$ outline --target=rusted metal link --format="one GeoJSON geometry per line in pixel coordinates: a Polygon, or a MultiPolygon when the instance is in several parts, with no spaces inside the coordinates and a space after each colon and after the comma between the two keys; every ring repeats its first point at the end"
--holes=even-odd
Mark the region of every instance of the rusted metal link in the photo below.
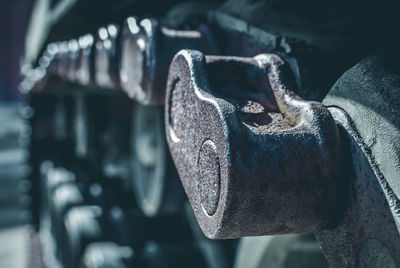
{"type": "Polygon", "coordinates": [[[96,43],[95,48],[95,62],[94,66],[95,70],[95,81],[96,85],[103,87],[110,88],[119,88],[119,58],[120,54],[119,37],[119,29],[118,25],[111,24],[106,27],[102,27],[98,30],[98,34],[96,43]]]}
{"type": "Polygon", "coordinates": [[[140,21],[137,18],[129,17],[124,24],[122,32],[122,37],[120,75],[121,85],[130,97],[145,105],[152,104],[163,104],[165,93],[165,86],[168,73],[168,68],[172,58],[180,49],[198,49],[206,53],[215,53],[215,49],[205,28],[193,31],[181,31],[169,29],[160,25],[155,19],[144,19],[140,21]]]}
{"type": "Polygon", "coordinates": [[[51,44],[48,48],[46,53],[43,57],[45,62],[44,66],[40,66],[33,70],[43,70],[43,75],[38,79],[34,79],[34,82],[31,87],[27,87],[26,92],[35,87],[43,88],[42,84],[51,76],[56,76],[65,81],[79,84],[84,86],[88,86],[94,84],[94,39],[91,34],[87,34],[77,39],[72,39],[68,41],[63,41],[51,44]]]}
{"type": "Polygon", "coordinates": [[[293,73],[286,63],[276,54],[262,54],[252,58],[208,56],[196,51],[183,50],[176,55],[172,62],[169,73],[165,105],[165,121],[168,144],[177,169],[198,221],[205,234],[211,238],[231,238],[254,235],[314,232],[337,225],[344,210],[343,193],[342,159],[339,134],[334,120],[326,107],[319,103],[303,100],[292,92],[296,85],[293,73]]]}
{"type": "Polygon", "coordinates": [[[156,19],[144,19],[140,21],[134,17],[130,17],[125,21],[121,34],[118,26],[114,24],[99,28],[95,39],[91,34],[87,34],[77,39],[72,39],[68,41],[62,41],[52,44],[51,49],[52,58],[45,67],[35,70],[38,74],[27,79],[21,90],[27,92],[38,85],[39,80],[43,80],[49,76],[55,76],[63,80],[85,86],[93,85],[106,88],[123,89],[132,98],[145,105],[164,104],[165,88],[169,65],[174,55],[183,48],[198,49],[206,53],[216,54],[216,47],[206,27],[202,26],[195,30],[176,30],[161,26],[156,19]]]}

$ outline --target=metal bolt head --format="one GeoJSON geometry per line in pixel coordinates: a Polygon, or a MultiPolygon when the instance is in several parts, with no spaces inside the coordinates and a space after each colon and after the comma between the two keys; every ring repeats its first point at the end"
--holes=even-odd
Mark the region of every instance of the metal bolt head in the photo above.
{"type": "Polygon", "coordinates": [[[220,191],[220,166],[218,154],[215,144],[210,140],[206,140],[202,145],[199,152],[198,162],[199,180],[199,188],[201,203],[202,207],[209,216],[212,216],[216,211],[218,206],[220,191]]]}

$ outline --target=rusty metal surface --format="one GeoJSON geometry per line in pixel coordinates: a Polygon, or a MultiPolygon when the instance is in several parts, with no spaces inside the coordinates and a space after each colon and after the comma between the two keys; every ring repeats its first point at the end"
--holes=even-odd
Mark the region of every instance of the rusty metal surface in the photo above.
{"type": "Polygon", "coordinates": [[[337,224],[344,209],[341,161],[340,141],[335,122],[327,109],[319,103],[304,101],[291,91],[295,85],[293,75],[290,69],[278,55],[264,54],[251,58],[205,56],[197,51],[180,51],[172,62],[168,79],[165,114],[166,134],[171,153],[184,187],[203,231],[209,238],[230,238],[253,235],[312,232],[331,227],[337,224]]]}
{"type": "MultiPolygon", "coordinates": [[[[333,31],[313,31],[308,21],[297,20],[288,13],[257,9],[261,1],[229,1],[210,16],[206,25],[169,28],[158,23],[164,20],[127,18],[119,35],[118,25],[110,25],[100,29],[96,40],[89,34],[79,38],[50,44],[35,69],[30,71],[21,84],[21,92],[55,90],[59,97],[68,92],[75,105],[74,130],[76,155],[80,166],[93,176],[93,182],[100,180],[97,176],[130,178],[140,208],[148,218],[180,211],[184,197],[165,146],[164,133],[180,177],[202,230],[209,238],[232,238],[265,234],[316,233],[331,267],[395,267],[400,265],[400,226],[398,188],[398,98],[398,73],[395,69],[385,76],[375,67],[381,63],[374,58],[357,71],[368,77],[364,80],[358,79],[357,72],[348,74],[349,81],[338,83],[324,101],[325,105],[337,105],[346,111],[303,99],[322,100],[331,84],[343,70],[372,48],[369,44],[359,49],[359,39],[335,31],[343,29],[341,24],[332,27],[333,31]],[[277,25],[253,23],[263,14],[270,14],[267,21],[277,21],[277,25]],[[117,95],[123,99],[112,99],[103,92],[124,92],[129,96],[117,95]],[[142,104],[130,114],[132,99],[142,104]],[[253,6],[241,15],[240,5],[253,6]],[[285,17],[298,24],[294,27],[286,24],[285,17]],[[164,112],[165,130],[161,127],[164,112]],[[205,56],[213,54],[233,56],[205,56]],[[329,67],[320,65],[329,61],[329,67]],[[156,104],[166,104],[164,109],[156,104]],[[201,52],[181,49],[197,49],[201,52]]],[[[43,120],[44,133],[50,137],[66,137],[65,130],[43,120]]],[[[389,56],[382,62],[393,63],[399,59],[389,56]]]]}
{"type": "Polygon", "coordinates": [[[324,105],[330,105],[329,109],[340,127],[343,139],[346,145],[347,165],[350,187],[349,203],[343,220],[337,228],[320,232],[317,236],[329,262],[332,267],[400,267],[400,221],[399,178],[397,170],[399,166],[398,153],[398,133],[399,119],[398,115],[399,99],[398,91],[399,87],[398,52],[392,49],[386,49],[371,55],[343,74],[324,100],[324,105]]]}
{"type": "Polygon", "coordinates": [[[346,148],[346,168],[349,179],[350,188],[348,205],[344,217],[339,226],[335,228],[316,233],[317,238],[331,267],[398,267],[400,263],[400,238],[398,221],[392,213],[399,209],[399,204],[386,180],[375,163],[363,141],[354,126],[349,116],[339,108],[331,107],[330,111],[341,128],[341,132],[346,148]]]}
{"type": "Polygon", "coordinates": [[[167,28],[160,25],[156,19],[147,18],[139,21],[136,17],[129,17],[125,22],[122,31],[120,77],[122,87],[130,97],[145,105],[152,104],[163,104],[165,93],[165,86],[170,62],[175,54],[180,50],[185,48],[198,49],[209,53],[216,52],[205,28],[201,28],[192,31],[184,30],[180,31],[167,28]]]}
{"type": "MultiPolygon", "coordinates": [[[[400,200],[400,141],[399,137],[400,133],[400,68],[398,62],[400,59],[400,54],[397,49],[389,48],[372,54],[344,73],[342,77],[337,81],[323,102],[326,105],[331,105],[339,107],[346,111],[352,119],[357,130],[371,152],[371,156],[375,159],[376,163],[396,196],[400,200]]],[[[397,212],[399,220],[400,222],[400,213],[397,212]]]]}

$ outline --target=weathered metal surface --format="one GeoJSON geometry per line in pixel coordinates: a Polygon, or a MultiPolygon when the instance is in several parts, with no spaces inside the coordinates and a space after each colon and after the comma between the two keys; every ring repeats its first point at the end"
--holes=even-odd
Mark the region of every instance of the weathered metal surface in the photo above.
{"type": "Polygon", "coordinates": [[[347,209],[341,224],[332,230],[327,230],[317,234],[318,239],[331,266],[336,267],[400,267],[400,232],[399,167],[399,106],[399,68],[398,64],[399,54],[396,50],[387,49],[374,54],[368,57],[343,74],[324,100],[325,105],[331,105],[330,110],[341,129],[341,135],[346,142],[345,153],[348,159],[346,162],[351,190],[347,209]]]}
{"type": "Polygon", "coordinates": [[[165,93],[165,86],[168,73],[168,67],[174,55],[181,49],[198,49],[208,53],[214,53],[215,49],[205,28],[193,31],[184,30],[180,31],[166,28],[159,25],[158,21],[154,19],[144,19],[140,21],[136,18],[130,16],[125,22],[122,31],[120,77],[122,87],[130,97],[145,105],[152,104],[163,104],[165,93]]]}
{"type": "MultiPolygon", "coordinates": [[[[333,87],[323,102],[326,105],[338,106],[347,112],[352,119],[357,130],[362,138],[383,175],[384,175],[395,196],[400,200],[400,181],[399,177],[400,171],[400,70],[398,63],[400,59],[400,53],[393,49],[385,49],[368,57],[343,74],[333,87]]],[[[398,220],[400,223],[400,212],[397,212],[398,220]]]]}
{"type": "Polygon", "coordinates": [[[340,224],[335,228],[316,233],[317,238],[331,267],[400,267],[400,239],[398,217],[392,214],[399,210],[399,202],[395,197],[392,190],[371,157],[368,150],[347,114],[339,108],[329,108],[335,119],[341,127],[341,132],[346,150],[346,168],[350,191],[348,205],[343,219],[340,224]]]}
{"type": "Polygon", "coordinates": [[[98,34],[97,39],[95,46],[95,81],[98,86],[109,88],[119,88],[119,58],[120,54],[119,37],[119,25],[111,24],[106,27],[102,27],[98,30],[98,34]]]}
{"type": "Polygon", "coordinates": [[[189,202],[185,202],[184,208],[186,216],[189,220],[192,233],[193,233],[194,239],[200,250],[203,254],[208,268],[226,268],[233,267],[233,260],[232,256],[234,255],[234,249],[227,246],[228,244],[234,240],[215,240],[209,239],[205,237],[202,231],[197,222],[196,218],[192,209],[189,202]]]}
{"type": "MultiPolygon", "coordinates": [[[[349,2],[345,1],[323,2],[312,0],[305,2],[300,2],[293,0],[282,0],[278,2],[266,0],[228,0],[210,13],[209,23],[214,23],[225,30],[230,31],[242,36],[248,36],[256,42],[264,43],[269,47],[274,47],[272,51],[282,51],[295,59],[298,64],[302,83],[299,95],[310,100],[322,101],[335,82],[342,75],[344,71],[350,68],[366,57],[380,48],[391,46],[393,42],[397,44],[397,38],[391,34],[399,23],[393,7],[397,1],[390,0],[382,5],[361,4],[356,1],[349,2]],[[372,21],[371,17],[380,18],[372,21]]],[[[232,42],[229,38],[227,44],[232,42]]]]}
{"type": "Polygon", "coordinates": [[[184,187],[203,231],[209,238],[230,238],[253,235],[313,232],[335,226],[339,221],[344,209],[341,145],[336,125],[328,110],[320,103],[305,101],[293,93],[295,85],[292,71],[279,56],[272,54],[262,54],[252,58],[205,56],[200,52],[184,50],[176,55],[171,65],[168,79],[165,114],[166,134],[170,150],[184,187]]]}
{"type": "MultiPolygon", "coordinates": [[[[100,187],[101,194],[89,197],[89,201],[107,208],[110,204],[135,203],[133,199],[124,199],[125,187],[116,186],[117,181],[109,178],[126,178],[131,166],[131,180],[123,180],[133,184],[139,205],[147,218],[179,211],[184,197],[176,184],[175,170],[165,149],[164,130],[160,122],[163,113],[161,106],[139,107],[130,119],[130,105],[123,105],[121,100],[111,99],[99,87],[124,89],[131,98],[145,105],[165,104],[165,133],[179,173],[202,229],[210,238],[228,238],[252,235],[316,232],[331,267],[394,267],[400,265],[398,155],[398,70],[392,68],[399,59],[391,53],[382,58],[373,57],[340,80],[323,103],[338,106],[351,115],[349,119],[343,111],[299,98],[321,100],[341,72],[372,48],[371,43],[360,49],[360,36],[342,35],[349,13],[336,26],[336,18],[313,18],[331,25],[312,28],[310,22],[298,18],[280,7],[269,9],[269,1],[228,1],[207,19],[215,38],[208,35],[208,26],[187,26],[200,24],[195,19],[186,26],[186,18],[173,30],[160,25],[153,19],[128,18],[124,23],[120,47],[117,25],[99,29],[96,47],[92,35],[49,45],[36,68],[24,73],[26,77],[20,88],[26,94],[33,89],[52,90],[50,102],[72,95],[75,102],[74,133],[76,154],[71,159],[85,175],[78,179],[85,193],[90,193],[94,186],[100,187]],[[173,61],[167,85],[167,71],[174,54],[181,49],[198,49],[207,54],[216,53],[214,41],[218,42],[219,54],[242,56],[238,57],[204,56],[201,52],[180,51],[173,61]],[[359,74],[366,75],[366,79],[358,79],[359,74]],[[266,13],[268,18],[257,24],[266,13]],[[126,121],[133,125],[132,133],[126,121]],[[319,67],[329,61],[329,66],[319,67]],[[270,51],[277,54],[261,54],[270,51]],[[118,201],[111,200],[116,194],[118,201]],[[52,83],[54,77],[59,84],[52,83]]],[[[51,138],[58,142],[67,138],[66,111],[55,104],[34,127],[33,137],[41,141],[51,138]]],[[[73,229],[63,234],[69,255],[77,262],[76,252],[83,253],[83,246],[68,246],[68,238],[79,235],[81,226],[98,226],[95,220],[92,224],[81,223],[68,213],[65,223],[69,222],[73,229]]],[[[36,142],[34,154],[64,162],[69,157],[56,155],[68,146],[49,142],[51,148],[45,148],[36,142]]],[[[108,225],[122,230],[116,237],[124,237],[127,223],[117,218],[108,225]]],[[[59,198],[60,211],[65,210],[73,200],[64,194],[65,200],[59,198]]],[[[157,224],[149,229],[152,238],[166,232],[157,224]]],[[[176,232],[171,231],[169,241],[175,241],[176,232]]],[[[300,14],[309,12],[301,6],[300,14]]],[[[285,0],[283,6],[294,3],[285,0]]],[[[126,103],[132,101],[123,94],[126,103]]]]}

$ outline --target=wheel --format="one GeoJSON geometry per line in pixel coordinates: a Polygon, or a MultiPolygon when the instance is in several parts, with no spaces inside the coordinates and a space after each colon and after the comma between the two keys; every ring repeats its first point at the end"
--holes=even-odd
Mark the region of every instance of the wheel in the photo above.
{"type": "MultiPolygon", "coordinates": [[[[41,166],[42,180],[43,187],[42,196],[42,204],[43,204],[41,208],[42,222],[48,225],[51,229],[54,223],[52,214],[54,213],[54,209],[59,210],[58,206],[67,202],[66,198],[72,198],[71,195],[67,195],[58,193],[57,196],[53,196],[55,191],[60,187],[66,184],[72,184],[75,182],[75,178],[74,174],[61,167],[54,168],[53,164],[49,161],[44,161],[41,166]]],[[[68,189],[71,187],[67,187],[68,189]]],[[[71,200],[67,201],[70,202],[71,200]]],[[[71,191],[68,192],[71,193],[71,191]]]]}
{"type": "Polygon", "coordinates": [[[66,232],[63,220],[65,215],[71,207],[82,205],[84,201],[82,196],[76,184],[72,183],[67,183],[62,185],[55,189],[52,195],[52,204],[50,214],[51,212],[51,231],[57,246],[57,256],[61,256],[64,245],[64,240],[63,238],[66,232]]]}
{"type": "Polygon", "coordinates": [[[103,210],[97,206],[78,206],[70,209],[64,217],[64,224],[65,232],[63,242],[65,247],[62,252],[61,260],[65,268],[76,268],[83,254],[85,248],[88,244],[102,240],[102,233],[100,219],[103,210]]]}
{"type": "Polygon", "coordinates": [[[151,217],[159,215],[172,214],[181,210],[184,198],[184,192],[168,150],[165,137],[163,121],[163,107],[159,106],[144,106],[137,104],[134,108],[132,125],[133,127],[131,137],[131,179],[138,205],[146,216],[151,217]]]}

